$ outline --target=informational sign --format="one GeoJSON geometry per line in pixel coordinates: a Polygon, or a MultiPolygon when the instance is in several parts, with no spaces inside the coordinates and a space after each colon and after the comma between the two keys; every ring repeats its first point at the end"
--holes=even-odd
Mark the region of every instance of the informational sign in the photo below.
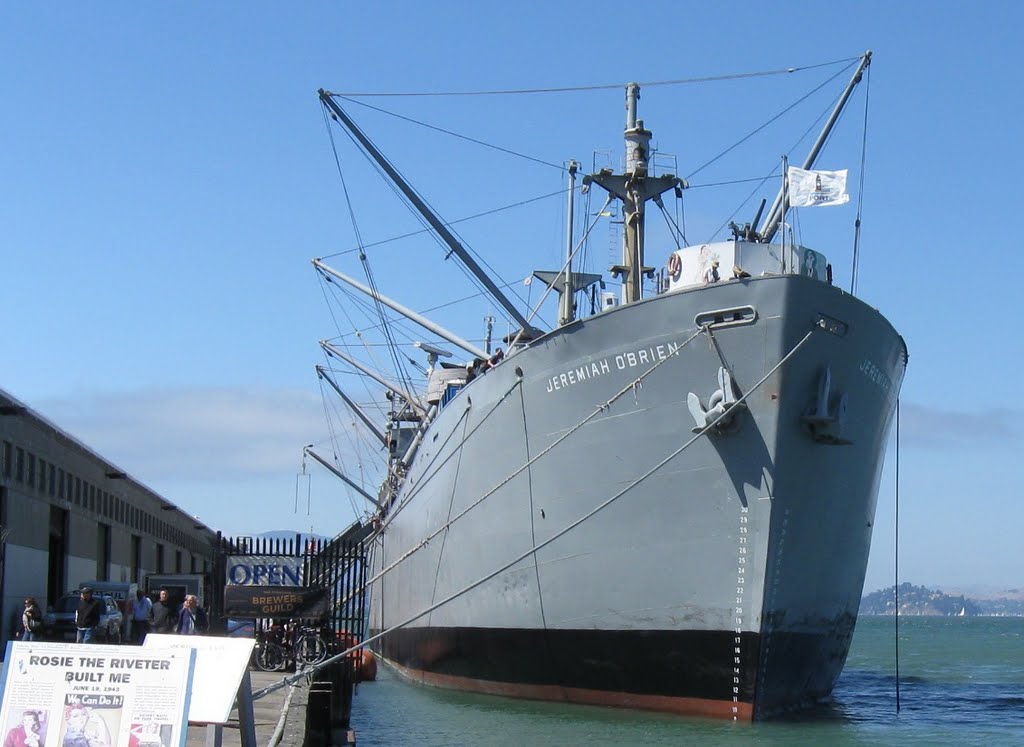
{"type": "Polygon", "coordinates": [[[242,556],[228,556],[225,584],[229,585],[278,586],[304,586],[303,559],[276,555],[244,555],[242,556]]]}
{"type": "Polygon", "coordinates": [[[229,585],[225,587],[224,601],[225,615],[238,618],[298,618],[317,619],[327,616],[329,607],[327,590],[300,587],[250,586],[233,586],[229,585]]]}
{"type": "Polygon", "coordinates": [[[187,735],[186,719],[195,654],[191,649],[136,648],[58,643],[10,642],[6,650],[0,707],[0,726],[5,745],[37,747],[184,747],[187,735]]]}
{"type": "Polygon", "coordinates": [[[247,669],[255,642],[251,639],[210,636],[186,636],[159,634],[149,634],[144,641],[143,650],[153,649],[166,650],[194,650],[196,654],[195,667],[187,720],[192,722],[222,724],[227,723],[243,675],[247,669]]]}

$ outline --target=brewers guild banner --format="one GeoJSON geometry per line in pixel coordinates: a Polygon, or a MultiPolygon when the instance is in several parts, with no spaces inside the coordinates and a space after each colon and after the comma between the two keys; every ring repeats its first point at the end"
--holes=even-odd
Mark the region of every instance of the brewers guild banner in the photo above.
{"type": "Polygon", "coordinates": [[[225,589],[224,603],[226,616],[242,618],[268,618],[272,617],[317,619],[325,617],[328,613],[328,605],[327,590],[296,587],[238,585],[227,585],[225,589]]]}

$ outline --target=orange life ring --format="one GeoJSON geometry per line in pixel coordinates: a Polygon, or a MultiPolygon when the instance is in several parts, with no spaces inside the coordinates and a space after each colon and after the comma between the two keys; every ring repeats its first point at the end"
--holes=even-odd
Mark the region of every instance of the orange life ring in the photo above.
{"type": "Polygon", "coordinates": [[[669,258],[667,265],[668,272],[673,279],[677,279],[681,273],[682,267],[681,259],[677,253],[672,253],[669,258]]]}

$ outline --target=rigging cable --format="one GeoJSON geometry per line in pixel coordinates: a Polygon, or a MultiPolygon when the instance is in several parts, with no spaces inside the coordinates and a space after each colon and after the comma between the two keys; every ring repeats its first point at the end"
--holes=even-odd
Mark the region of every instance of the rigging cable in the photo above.
{"type": "MultiPolygon", "coordinates": [[[[563,275],[572,260],[583,245],[589,235],[601,217],[599,213],[580,241],[572,251],[558,272],[563,275]]],[[[539,300],[536,306],[531,312],[527,318],[527,323],[530,323],[538,313],[544,301],[555,287],[553,282],[547,288],[539,300]]],[[[519,330],[515,337],[508,345],[509,349],[516,345],[527,329],[524,328],[519,330]]],[[[600,212],[603,213],[614,198],[610,193],[600,212]]],[[[530,286],[532,292],[532,282],[530,286]]]]}
{"type": "Polygon", "coordinates": [[[853,251],[851,286],[851,294],[855,295],[857,280],[859,272],[859,248],[861,231],[866,161],[866,150],[868,119],[870,86],[870,67],[866,70],[865,91],[864,116],[862,138],[862,148],[858,192],[858,207],[855,225],[855,235],[853,251]]]}
{"type": "Polygon", "coordinates": [[[660,210],[668,226],[676,245],[677,250],[684,248],[679,242],[681,237],[685,245],[686,240],[679,226],[672,218],[665,207],[662,200],[658,199],[656,203],[660,210]]]}
{"type": "MultiPolygon", "coordinates": [[[[761,179],[757,186],[740,204],[736,209],[711,235],[710,240],[714,239],[735,217],[761,188],[765,182],[772,178],[782,178],[782,173],[776,175],[774,166],[772,171],[761,179]]],[[[792,153],[817,125],[835,106],[842,94],[834,98],[818,117],[791,146],[786,152],[786,156],[792,153]]],[[[754,180],[749,180],[737,180],[737,183],[754,180]]],[[[823,149],[829,140],[822,144],[823,149]]]]}
{"type": "MultiPolygon", "coordinates": [[[[442,600],[431,605],[408,618],[313,666],[253,693],[254,701],[320,669],[343,659],[353,652],[395,631],[406,627],[417,620],[456,599],[499,575],[560,538],[607,507],[654,474],[710,431],[729,412],[723,412],[686,442],[643,474],[585,514],[497,569],[471,582],[442,600]]],[[[815,324],[788,353],[749,390],[735,401],[740,404],[756,391],[809,340],[820,326],[815,324]]],[[[525,466],[496,486],[495,490],[521,471],[525,466]]],[[[649,372],[674,356],[670,355],[654,366],[649,372]]],[[[634,385],[628,385],[620,394],[633,390],[634,385]]],[[[530,461],[531,463],[548,451],[550,447],[530,461]]],[[[367,583],[371,583],[382,575],[383,571],[367,583]]],[[[598,412],[603,412],[603,406],[599,406],[598,412]]],[[[703,326],[696,334],[702,333],[703,326]]]]}
{"type": "MultiPolygon", "coordinates": [[[[445,253],[445,260],[452,254],[452,248],[445,243],[433,228],[429,227],[425,218],[409,201],[394,182],[383,171],[380,164],[376,163],[357,141],[353,134],[345,128],[345,133],[357,149],[415,219],[424,227],[435,242],[445,253]]],[[[488,293],[481,282],[461,261],[455,263],[458,268],[469,281],[473,285],[483,292],[488,293]]],[[[425,205],[444,223],[446,227],[450,227],[449,223],[441,219],[439,214],[421,194],[406,180],[408,187],[417,192],[418,199],[425,205]]],[[[463,247],[467,252],[471,252],[479,259],[478,254],[463,241],[463,247]]],[[[397,173],[401,172],[381,153],[381,157],[388,161],[389,167],[397,173]]],[[[507,322],[512,323],[506,311],[501,314],[507,322]]],[[[522,301],[521,297],[515,292],[515,297],[522,301]]]]}
{"type": "Polygon", "coordinates": [[[688,180],[764,129],[789,112],[844,73],[851,67],[851,63],[795,101],[790,105],[766,121],[760,126],[720,153],[713,158],[697,168],[684,178],[688,180]]]}
{"type": "MultiPolygon", "coordinates": [[[[553,197],[565,194],[568,190],[563,188],[554,192],[531,198],[507,205],[447,222],[446,225],[450,226],[512,209],[553,197]]],[[[431,232],[430,227],[370,243],[363,244],[361,249],[366,249],[431,232]]],[[[360,246],[352,249],[321,256],[319,259],[323,260],[360,251],[360,246]]]]}
{"type": "MultiPolygon", "coordinates": [[[[361,311],[368,317],[370,317],[369,304],[335,283],[331,283],[327,277],[322,274],[320,274],[322,284],[331,286],[338,293],[343,293],[349,297],[353,307],[361,311]]],[[[373,357],[373,352],[363,336],[362,330],[357,329],[355,324],[344,305],[339,300],[338,305],[348,321],[351,328],[355,330],[354,334],[363,346],[372,359],[373,357]]],[[[374,401],[374,393],[370,388],[368,383],[369,377],[360,373],[359,375],[363,382],[368,398],[374,401]]],[[[338,339],[344,339],[350,336],[342,333],[335,317],[335,323],[338,333],[338,339]]],[[[383,325],[379,324],[366,329],[378,329],[383,325]]],[[[384,369],[374,359],[374,365],[379,369],[384,369]]],[[[392,347],[393,343],[390,341],[381,344],[392,347]]],[[[328,368],[331,368],[332,362],[328,359],[328,368]]],[[[346,342],[345,347],[353,347],[346,342]]],[[[327,358],[326,351],[324,352],[325,358],[327,358]]]]}
{"type": "MultiPolygon", "coordinates": [[[[717,161],[792,110],[847,71],[860,57],[800,68],[790,68],[787,72],[791,72],[847,62],[841,69],[729,147],[691,172],[686,178],[689,179],[717,161]]],[[[561,170],[565,167],[494,145],[408,117],[357,101],[351,96],[388,95],[392,96],[407,95],[448,95],[444,94],[351,94],[331,93],[330,95],[393,117],[487,147],[561,170]]],[[[747,75],[719,78],[679,80],[640,84],[645,87],[691,82],[702,82],[706,80],[729,79],[733,77],[750,77],[747,75]]],[[[484,92],[488,94],[503,93],[532,93],[567,90],[593,90],[594,86],[582,88],[552,89],[535,89],[499,92],[495,91],[484,92]]],[[[712,236],[716,235],[735,217],[735,213],[712,236]]],[[[482,257],[464,243],[468,251],[472,251],[478,260],[484,261],[482,257]]],[[[750,199],[749,195],[737,209],[737,214],[750,199]]],[[[619,86],[600,86],[599,88],[615,88],[619,86]]]]}
{"type": "MultiPolygon", "coordinates": [[[[585,227],[587,218],[591,214],[593,190],[588,189],[585,193],[585,199],[583,208],[576,217],[576,223],[585,227]]],[[[580,264],[581,271],[585,271],[592,266],[590,252],[589,235],[585,235],[580,254],[580,264]]],[[[596,312],[593,302],[593,288],[591,288],[591,316],[596,312]]],[[[575,236],[576,226],[574,226],[574,234],[575,236]]]]}
{"type": "MultiPolygon", "coordinates": [[[[328,424],[333,453],[336,460],[340,462],[337,456],[339,450],[336,436],[333,430],[333,423],[326,408],[326,399],[323,393],[323,382],[320,380],[321,398],[325,408],[325,418],[328,424]]],[[[379,417],[383,420],[386,416],[379,404],[379,400],[369,386],[369,377],[360,373],[360,379],[369,400],[376,409],[379,417]]],[[[333,305],[329,303],[330,298],[327,294],[324,286],[327,284],[327,278],[318,272],[321,282],[321,289],[336,326],[340,332],[340,326],[333,311],[333,305]]],[[[326,368],[333,371],[332,362],[324,349],[322,353],[325,360],[326,368]]],[[[350,325],[354,327],[355,325],[344,306],[338,302],[338,305],[349,321],[350,325]]],[[[354,503],[353,497],[348,493],[350,503],[354,503]]],[[[337,284],[330,284],[337,288],[337,284]]]]}
{"type": "Polygon", "coordinates": [[[679,227],[680,234],[683,239],[684,245],[688,246],[689,244],[685,234],[685,204],[681,191],[676,198],[675,202],[676,214],[676,223],[679,227]]]}
{"type": "Polygon", "coordinates": [[[365,103],[341,94],[332,94],[332,98],[340,98],[346,101],[413,124],[429,129],[491,149],[563,171],[567,169],[562,165],[556,164],[531,156],[524,154],[449,130],[377,107],[365,103]]]}
{"type": "MultiPolygon", "coordinates": [[[[356,148],[363,156],[385,184],[423,228],[424,232],[431,236],[437,245],[446,253],[445,259],[450,255],[451,250],[428,224],[424,216],[410,204],[408,200],[395,183],[383,171],[381,167],[362,147],[351,132],[346,127],[343,131],[356,148]]],[[[485,292],[481,282],[460,262],[455,264],[476,288],[485,292]]],[[[424,204],[428,204],[422,195],[416,194],[424,204]]],[[[334,144],[333,134],[331,134],[331,142],[336,151],[334,144]]],[[[389,161],[391,168],[398,171],[389,161]]],[[[326,117],[326,105],[324,105],[325,117],[326,117]]],[[[410,183],[409,188],[414,189],[410,183]]],[[[381,154],[381,158],[387,158],[381,154]]]]}
{"type": "MultiPolygon", "coordinates": [[[[422,97],[512,95],[554,93],[605,90],[618,90],[626,87],[626,82],[585,86],[576,86],[548,88],[514,89],[470,91],[426,92],[330,92],[330,96],[381,97],[422,97]]],[[[638,83],[643,87],[691,84],[783,75],[859,60],[860,56],[816,64],[772,70],[743,73],[739,73],[638,83]]]]}
{"type": "MultiPolygon", "coordinates": [[[[369,286],[375,295],[372,296],[378,317],[381,321],[381,330],[388,342],[395,344],[391,329],[384,311],[384,307],[376,295],[378,291],[373,273],[365,252],[362,248],[363,244],[350,195],[341,165],[336,143],[334,139],[326,106],[321,107],[336,163],[352,225],[360,251],[359,256],[369,286]]],[[[412,390],[412,381],[405,366],[396,349],[392,348],[391,353],[392,362],[396,375],[408,391],[412,390]]]]}
{"type": "MultiPolygon", "coordinates": [[[[486,291],[482,291],[418,311],[422,315],[474,299],[486,294],[486,291]]],[[[379,323],[358,329],[352,322],[353,332],[343,333],[336,322],[336,327],[338,327],[338,339],[344,339],[353,334],[359,334],[375,330],[380,327],[379,323]]],[[[498,286],[504,290],[508,288],[515,283],[508,283],[498,286]]],[[[399,316],[391,318],[392,323],[400,323],[401,319],[399,316]]],[[[472,338],[471,341],[475,342],[479,341],[479,338],[472,338]]],[[[411,335],[409,340],[413,339],[411,335]]],[[[332,283],[331,285],[338,286],[332,283]]]]}
{"type": "MultiPolygon", "coordinates": [[[[331,411],[328,406],[328,400],[324,387],[323,381],[319,380],[321,392],[321,399],[324,411],[325,419],[328,425],[329,439],[335,460],[339,462],[339,466],[343,466],[337,456],[339,449],[338,450],[337,436],[334,425],[334,420],[331,416],[331,411]]],[[[359,514],[355,501],[351,493],[351,489],[346,484],[346,495],[353,511],[353,515],[358,516],[359,514]]],[[[305,455],[303,458],[303,467],[305,467],[305,455]]],[[[296,508],[297,506],[297,495],[296,497],[296,508]]]]}
{"type": "Polygon", "coordinates": [[[895,589],[894,593],[896,606],[895,615],[895,676],[896,708],[898,715],[901,709],[900,698],[899,651],[899,619],[900,615],[899,602],[899,495],[900,415],[900,399],[897,397],[896,408],[896,439],[895,462],[895,544],[894,561],[895,589]]]}
{"type": "Polygon", "coordinates": [[[774,173],[770,173],[761,178],[757,185],[739,205],[711,235],[709,241],[713,241],[716,236],[727,226],[728,226],[755,194],[759,192],[765,183],[774,176],[774,173]]]}

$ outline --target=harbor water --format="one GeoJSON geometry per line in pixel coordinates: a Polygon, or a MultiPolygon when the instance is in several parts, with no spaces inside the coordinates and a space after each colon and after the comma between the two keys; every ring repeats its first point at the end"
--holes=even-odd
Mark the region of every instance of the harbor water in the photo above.
{"type": "Polygon", "coordinates": [[[735,724],[666,715],[560,704],[523,701],[460,693],[410,685],[383,666],[376,682],[360,684],[353,702],[352,723],[361,747],[405,745],[432,747],[455,745],[830,745],[1024,745],[1024,618],[900,618],[899,625],[900,712],[896,700],[896,620],[891,617],[860,618],[848,660],[830,703],[792,719],[754,724],[735,724]]]}

